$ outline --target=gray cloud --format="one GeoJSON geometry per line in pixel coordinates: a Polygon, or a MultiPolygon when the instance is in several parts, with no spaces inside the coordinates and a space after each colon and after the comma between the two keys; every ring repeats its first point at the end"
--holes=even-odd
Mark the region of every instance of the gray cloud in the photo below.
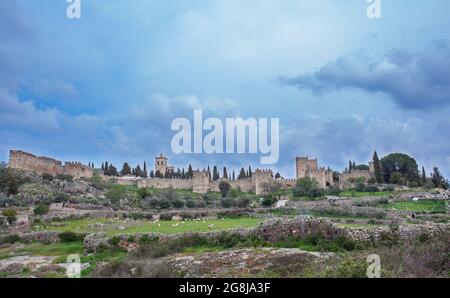
{"type": "Polygon", "coordinates": [[[292,78],[282,78],[281,83],[312,91],[316,94],[347,88],[358,88],[371,93],[380,92],[389,95],[401,107],[409,109],[427,109],[436,108],[450,104],[450,48],[447,41],[436,41],[427,49],[417,53],[404,50],[395,49],[382,57],[373,57],[365,52],[358,52],[347,55],[326,64],[314,73],[305,74],[292,78]]]}

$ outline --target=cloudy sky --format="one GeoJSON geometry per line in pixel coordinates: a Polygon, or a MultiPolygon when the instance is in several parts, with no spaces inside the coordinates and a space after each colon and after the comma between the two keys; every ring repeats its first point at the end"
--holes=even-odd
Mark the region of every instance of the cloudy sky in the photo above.
{"type": "Polygon", "coordinates": [[[196,168],[211,164],[238,168],[243,165],[259,166],[259,155],[176,155],[171,152],[170,143],[174,132],[170,130],[171,121],[178,116],[192,118],[194,109],[202,109],[207,117],[280,117],[280,160],[273,168],[288,177],[294,177],[294,160],[297,155],[318,157],[322,165],[343,171],[349,159],[365,164],[376,149],[381,156],[393,152],[407,152],[429,171],[436,164],[450,177],[450,17],[450,2],[446,0],[415,1],[407,0],[382,0],[382,19],[368,19],[366,0],[314,0],[208,0],[82,0],[81,19],[73,20],[66,18],[66,0],[1,0],[0,7],[0,160],[8,160],[8,149],[19,149],[64,160],[94,161],[98,166],[105,159],[120,166],[125,160],[135,164],[147,160],[151,165],[155,155],[163,150],[177,167],[191,162],[196,168]]]}

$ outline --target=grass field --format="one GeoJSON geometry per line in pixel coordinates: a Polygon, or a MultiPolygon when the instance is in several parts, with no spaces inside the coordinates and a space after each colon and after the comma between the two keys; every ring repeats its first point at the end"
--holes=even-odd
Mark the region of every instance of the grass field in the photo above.
{"type": "Polygon", "coordinates": [[[131,221],[107,219],[87,219],[70,221],[61,226],[57,226],[47,225],[46,230],[64,231],[68,231],[84,233],[95,232],[104,232],[110,236],[120,234],[129,234],[140,233],[157,232],[165,234],[171,234],[187,232],[204,232],[218,230],[223,230],[237,228],[249,228],[258,226],[263,220],[258,218],[244,217],[235,218],[215,219],[201,221],[162,221],[155,223],[148,221],[131,221]]]}
{"type": "Polygon", "coordinates": [[[339,196],[344,197],[356,197],[375,196],[385,196],[389,195],[389,192],[387,192],[383,191],[370,193],[371,192],[364,192],[348,191],[344,191],[340,193],[339,196]]]}
{"type": "Polygon", "coordinates": [[[401,210],[417,212],[422,212],[441,213],[445,213],[448,209],[446,201],[440,200],[423,200],[421,201],[406,201],[391,203],[393,204],[383,205],[388,209],[397,210],[401,210]]]}

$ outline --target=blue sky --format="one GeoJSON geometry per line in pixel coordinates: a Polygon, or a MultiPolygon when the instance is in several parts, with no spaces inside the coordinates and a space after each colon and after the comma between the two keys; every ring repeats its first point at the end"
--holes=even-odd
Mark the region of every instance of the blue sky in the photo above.
{"type": "Polygon", "coordinates": [[[174,132],[169,129],[174,117],[192,117],[194,109],[201,108],[207,116],[226,117],[279,117],[281,126],[280,160],[273,168],[288,177],[294,176],[295,155],[318,157],[321,164],[342,171],[350,159],[365,164],[376,149],[381,156],[393,152],[407,152],[429,171],[436,164],[450,176],[450,34],[450,3],[445,0],[418,1],[382,0],[382,19],[368,19],[366,15],[367,4],[365,0],[332,1],[270,0],[194,0],[153,1],[149,0],[82,0],[82,19],[72,20],[66,18],[66,0],[1,0],[0,5],[0,155],[0,160],[8,160],[8,149],[20,149],[65,160],[94,161],[97,165],[106,159],[120,167],[125,160],[135,164],[144,160],[151,164],[155,155],[163,150],[177,167],[191,162],[197,168],[215,164],[231,168],[249,164],[259,168],[259,155],[171,155],[170,142],[174,132]]]}

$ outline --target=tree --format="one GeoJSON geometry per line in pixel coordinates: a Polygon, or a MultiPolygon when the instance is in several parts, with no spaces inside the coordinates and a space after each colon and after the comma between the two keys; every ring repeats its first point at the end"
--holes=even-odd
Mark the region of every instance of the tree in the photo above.
{"type": "Polygon", "coordinates": [[[223,198],[227,197],[228,194],[231,189],[231,185],[226,181],[221,181],[219,184],[219,188],[222,196],[223,198]]]}
{"type": "Polygon", "coordinates": [[[120,173],[122,176],[128,175],[131,175],[131,168],[127,162],[126,161],[123,165],[122,170],[121,169],[120,173]]]}
{"type": "Polygon", "coordinates": [[[8,190],[7,194],[10,195],[17,195],[18,193],[18,189],[19,187],[17,179],[15,176],[11,176],[7,182],[8,190]]]}
{"type": "Polygon", "coordinates": [[[281,178],[281,176],[279,172],[278,171],[275,175],[275,179],[277,179],[281,178]]]}
{"type": "Polygon", "coordinates": [[[155,178],[155,175],[153,170],[151,170],[150,174],[150,178],[155,178]]]}
{"type": "Polygon", "coordinates": [[[278,199],[272,195],[266,195],[261,202],[261,205],[264,207],[272,207],[277,203],[278,199]]]}
{"type": "Polygon", "coordinates": [[[422,170],[421,183],[423,185],[425,185],[427,181],[427,178],[424,166],[422,166],[422,170]]]}
{"type": "Polygon", "coordinates": [[[374,170],[375,174],[375,178],[377,183],[382,183],[383,181],[383,175],[381,169],[381,164],[378,156],[376,150],[373,155],[374,170]]]}
{"type": "Polygon", "coordinates": [[[49,211],[49,207],[47,205],[41,204],[37,206],[33,209],[33,214],[37,216],[41,216],[47,214],[49,211]]]}
{"type": "Polygon", "coordinates": [[[215,181],[219,180],[220,176],[216,166],[214,166],[213,169],[213,181],[215,181]]]}
{"type": "Polygon", "coordinates": [[[235,180],[235,172],[233,169],[232,176],[232,180],[235,180]]]}
{"type": "Polygon", "coordinates": [[[110,175],[108,174],[109,168],[108,161],[106,161],[104,167],[104,175],[108,175],[106,176],[110,175]]]}
{"type": "Polygon", "coordinates": [[[228,180],[228,175],[226,167],[224,167],[223,170],[223,178],[224,178],[228,180]]]}
{"type": "Polygon", "coordinates": [[[13,208],[7,208],[2,211],[2,215],[6,218],[9,224],[11,224],[16,221],[17,217],[17,211],[13,208]]]}
{"type": "Polygon", "coordinates": [[[442,176],[438,167],[434,167],[433,170],[433,172],[431,178],[432,183],[433,183],[436,188],[448,189],[449,188],[449,184],[447,180],[442,176]]]}
{"type": "Polygon", "coordinates": [[[148,175],[146,162],[145,160],[144,163],[142,174],[142,176],[141,174],[142,178],[148,178],[148,175]]]}
{"type": "MultiPolygon", "coordinates": [[[[404,185],[410,182],[419,182],[418,166],[415,160],[409,156],[405,154],[398,153],[394,153],[384,157],[380,160],[382,173],[384,182],[388,183],[391,182],[391,175],[394,173],[398,173],[402,175],[405,181],[404,185]]],[[[395,180],[399,177],[397,174],[394,180],[395,180]]]]}
{"type": "Polygon", "coordinates": [[[299,179],[293,189],[293,193],[295,197],[300,197],[305,196],[314,197],[318,195],[319,193],[318,189],[320,189],[317,181],[313,178],[308,177],[304,177],[300,179],[299,179]]]}
{"type": "Polygon", "coordinates": [[[102,163],[101,168],[101,169],[104,173],[105,168],[104,163],[102,163]]]}
{"type": "Polygon", "coordinates": [[[246,178],[246,174],[244,168],[241,168],[240,173],[238,177],[238,179],[244,179],[246,178]]]}
{"type": "Polygon", "coordinates": [[[209,164],[207,169],[208,173],[208,176],[209,180],[212,180],[212,177],[211,172],[209,164]]]}
{"type": "Polygon", "coordinates": [[[143,173],[142,174],[142,170],[139,164],[138,164],[134,171],[134,175],[137,177],[141,177],[143,173]]]}
{"type": "Polygon", "coordinates": [[[251,166],[249,166],[248,171],[248,176],[247,174],[248,178],[250,178],[252,177],[252,171],[251,166]]]}
{"type": "Polygon", "coordinates": [[[193,170],[191,165],[189,164],[187,176],[188,179],[192,179],[193,177],[193,170]]]}
{"type": "Polygon", "coordinates": [[[350,173],[352,170],[352,161],[349,161],[349,165],[348,170],[350,173]]]}

